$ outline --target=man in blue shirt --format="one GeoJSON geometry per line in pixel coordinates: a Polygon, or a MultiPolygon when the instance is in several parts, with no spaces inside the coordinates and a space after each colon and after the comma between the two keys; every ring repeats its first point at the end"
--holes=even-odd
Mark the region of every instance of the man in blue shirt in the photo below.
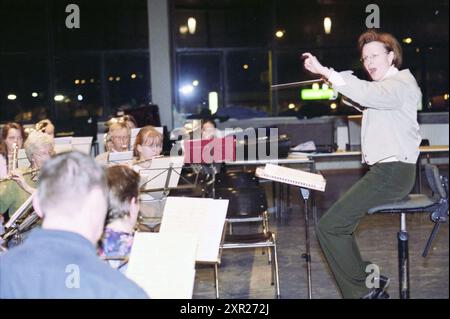
{"type": "Polygon", "coordinates": [[[77,152],[61,154],[46,162],[42,169],[37,194],[34,194],[33,205],[37,213],[43,218],[42,229],[34,230],[23,245],[14,248],[0,257],[0,298],[148,298],[144,291],[133,282],[98,258],[96,251],[96,245],[102,233],[107,209],[107,185],[104,170],[88,156],[77,152]]]}

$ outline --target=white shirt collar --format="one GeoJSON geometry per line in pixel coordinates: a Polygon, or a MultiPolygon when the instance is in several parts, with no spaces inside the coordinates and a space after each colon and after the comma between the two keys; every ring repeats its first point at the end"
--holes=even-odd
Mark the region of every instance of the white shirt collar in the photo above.
{"type": "Polygon", "coordinates": [[[388,70],[384,76],[381,80],[384,80],[392,76],[396,75],[399,71],[396,67],[392,65],[388,70]]]}

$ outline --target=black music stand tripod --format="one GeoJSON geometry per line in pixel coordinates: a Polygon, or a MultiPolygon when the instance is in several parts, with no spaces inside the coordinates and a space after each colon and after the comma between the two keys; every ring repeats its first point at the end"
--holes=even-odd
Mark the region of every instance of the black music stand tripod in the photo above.
{"type": "Polygon", "coordinates": [[[308,299],[312,299],[312,291],[311,268],[311,259],[310,244],[309,223],[308,200],[310,196],[310,189],[300,187],[300,195],[303,199],[304,203],[305,228],[305,252],[300,256],[305,259],[307,267],[307,281],[308,295],[308,299]]]}

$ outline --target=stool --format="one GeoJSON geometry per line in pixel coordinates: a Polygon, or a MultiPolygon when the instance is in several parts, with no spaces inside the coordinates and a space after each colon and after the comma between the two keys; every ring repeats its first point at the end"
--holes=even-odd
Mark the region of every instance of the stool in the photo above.
{"type": "Polygon", "coordinates": [[[369,209],[368,214],[371,215],[381,213],[389,213],[400,214],[400,229],[397,234],[398,242],[398,261],[399,277],[400,299],[409,299],[410,295],[409,286],[409,260],[408,235],[406,223],[406,213],[430,213],[432,221],[436,223],[430,236],[422,256],[426,257],[432,241],[435,237],[440,223],[448,221],[448,180],[444,177],[439,175],[439,171],[435,165],[426,164],[425,169],[427,180],[434,195],[432,198],[422,194],[411,194],[402,200],[384,204],[369,209]]]}

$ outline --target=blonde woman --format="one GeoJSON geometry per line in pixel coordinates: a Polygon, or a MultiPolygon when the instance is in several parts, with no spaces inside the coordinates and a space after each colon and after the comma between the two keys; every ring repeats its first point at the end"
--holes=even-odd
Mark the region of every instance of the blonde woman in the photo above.
{"type": "Polygon", "coordinates": [[[7,181],[0,182],[0,215],[8,211],[11,216],[20,206],[35,190],[37,186],[38,176],[38,171],[46,161],[54,155],[54,141],[52,137],[45,133],[35,131],[30,133],[24,145],[25,150],[27,157],[31,164],[29,168],[25,171],[32,171],[36,173],[23,175],[24,170],[14,170],[12,173],[12,179],[7,181]]]}

